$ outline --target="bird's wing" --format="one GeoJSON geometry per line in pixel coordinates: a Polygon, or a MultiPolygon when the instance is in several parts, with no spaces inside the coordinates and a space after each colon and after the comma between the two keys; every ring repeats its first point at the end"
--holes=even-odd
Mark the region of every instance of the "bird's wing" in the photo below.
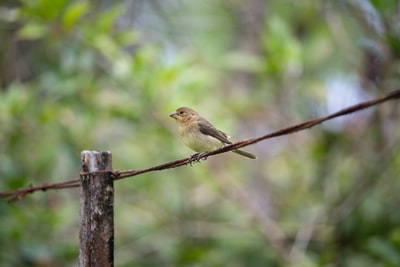
{"type": "Polygon", "coordinates": [[[228,136],[223,132],[216,129],[211,123],[207,122],[199,122],[199,128],[201,133],[211,136],[219,140],[224,143],[228,144],[232,144],[231,143],[228,139],[228,136]]]}

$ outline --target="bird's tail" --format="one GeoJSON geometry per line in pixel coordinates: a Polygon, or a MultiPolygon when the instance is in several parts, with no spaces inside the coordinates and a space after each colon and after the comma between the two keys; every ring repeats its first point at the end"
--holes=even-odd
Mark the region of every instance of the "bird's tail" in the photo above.
{"type": "Polygon", "coordinates": [[[235,150],[231,151],[242,156],[252,159],[256,159],[256,156],[253,154],[240,150],[235,150]]]}

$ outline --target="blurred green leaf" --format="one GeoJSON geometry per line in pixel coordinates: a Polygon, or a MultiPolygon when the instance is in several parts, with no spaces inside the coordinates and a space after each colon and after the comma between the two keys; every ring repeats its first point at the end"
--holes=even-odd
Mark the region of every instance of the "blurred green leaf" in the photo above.
{"type": "Polygon", "coordinates": [[[383,263],[389,264],[389,266],[399,266],[400,264],[400,257],[398,249],[394,247],[388,242],[384,238],[378,237],[372,237],[368,242],[366,245],[367,249],[375,256],[379,258],[383,263]]]}
{"type": "Polygon", "coordinates": [[[88,1],[79,1],[74,3],[69,6],[68,7],[63,16],[63,25],[66,29],[70,29],[78,23],[78,22],[83,16],[89,12],[90,4],[88,1]]]}
{"type": "Polygon", "coordinates": [[[49,21],[57,19],[63,9],[68,1],[66,0],[21,0],[24,4],[22,9],[22,13],[29,16],[30,17],[39,18],[43,20],[44,21],[49,21]]]}
{"type": "Polygon", "coordinates": [[[24,25],[20,30],[19,28],[18,35],[19,39],[26,40],[34,40],[43,38],[44,36],[48,34],[49,30],[48,26],[43,24],[44,23],[31,23],[24,25]]]}

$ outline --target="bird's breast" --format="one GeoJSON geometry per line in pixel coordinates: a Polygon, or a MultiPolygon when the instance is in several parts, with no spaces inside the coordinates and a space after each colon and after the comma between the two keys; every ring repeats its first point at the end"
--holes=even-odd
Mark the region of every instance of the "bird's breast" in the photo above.
{"type": "Polygon", "coordinates": [[[219,148],[223,145],[221,141],[209,135],[206,135],[201,132],[200,131],[198,126],[197,125],[193,125],[187,124],[189,125],[180,126],[179,128],[180,134],[185,145],[189,147],[191,149],[197,152],[200,152],[211,151],[219,148]]]}

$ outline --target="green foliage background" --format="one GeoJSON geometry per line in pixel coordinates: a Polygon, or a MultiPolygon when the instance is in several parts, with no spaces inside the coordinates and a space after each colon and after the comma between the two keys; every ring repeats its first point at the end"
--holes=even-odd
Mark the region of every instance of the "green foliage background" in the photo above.
{"type": "MultiPolygon", "coordinates": [[[[201,1],[110,1],[22,0],[1,2],[0,11],[0,190],[5,191],[27,186],[76,178],[79,170],[80,151],[87,150],[112,150],[114,169],[124,170],[148,167],[187,156],[191,153],[179,139],[175,123],[167,116],[179,106],[190,106],[238,140],[257,136],[335,111],[346,106],[399,89],[400,79],[400,22],[397,11],[398,1],[317,1],[260,0],[242,1],[209,0],[201,1]]],[[[250,161],[229,153],[210,158],[201,164],[142,175],[115,182],[115,266],[400,266],[400,215],[398,211],[400,195],[399,121],[399,103],[392,102],[296,134],[266,141],[246,148],[259,157],[256,161],[250,161]]],[[[0,202],[0,266],[76,266],[79,248],[79,189],[33,193],[17,203],[0,202]]]]}

